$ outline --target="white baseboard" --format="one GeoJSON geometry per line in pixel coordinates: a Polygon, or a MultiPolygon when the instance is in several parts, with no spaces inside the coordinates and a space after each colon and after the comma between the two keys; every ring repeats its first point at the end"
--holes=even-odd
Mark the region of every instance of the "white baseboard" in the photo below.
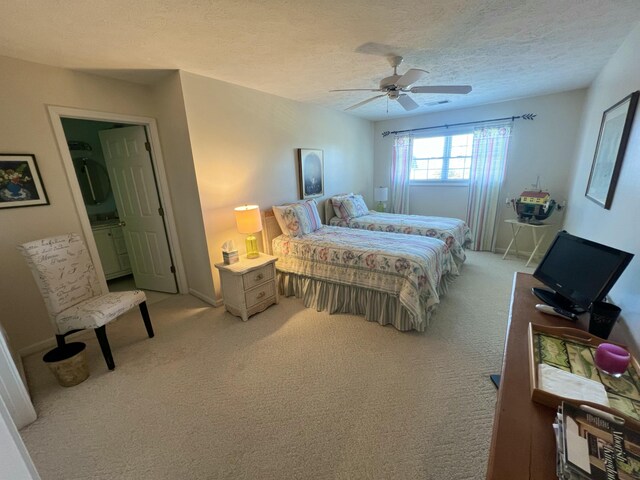
{"type": "Polygon", "coordinates": [[[190,288],[189,293],[195,297],[215,307],[219,307],[223,305],[223,303],[222,299],[218,300],[215,299],[196,290],[190,288]]]}
{"type": "MultiPolygon", "coordinates": [[[[51,349],[57,347],[57,342],[55,336],[54,336],[28,346],[21,349],[18,353],[21,357],[25,357],[34,353],[42,351],[46,349],[51,349]]],[[[77,340],[81,337],[83,337],[91,334],[93,331],[92,329],[82,330],[83,331],[76,332],[65,337],[65,340],[67,343],[71,340],[77,340]]]]}

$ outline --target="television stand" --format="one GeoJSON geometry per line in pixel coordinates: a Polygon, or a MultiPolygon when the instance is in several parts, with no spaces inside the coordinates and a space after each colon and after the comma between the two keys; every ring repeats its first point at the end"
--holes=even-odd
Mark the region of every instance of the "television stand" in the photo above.
{"type": "Polygon", "coordinates": [[[548,305],[568,311],[577,315],[585,312],[585,310],[581,307],[572,303],[560,295],[555,291],[543,288],[533,287],[532,289],[532,293],[541,300],[548,305]]]}
{"type": "Polygon", "coordinates": [[[547,480],[556,478],[556,442],[552,424],[557,414],[556,409],[531,401],[529,362],[528,331],[530,322],[547,326],[577,328],[575,323],[559,317],[547,315],[534,309],[535,304],[540,302],[531,293],[531,288],[544,286],[530,274],[517,273],[514,280],[501,374],[500,387],[497,391],[497,400],[493,425],[493,431],[485,480],[547,480]]]}

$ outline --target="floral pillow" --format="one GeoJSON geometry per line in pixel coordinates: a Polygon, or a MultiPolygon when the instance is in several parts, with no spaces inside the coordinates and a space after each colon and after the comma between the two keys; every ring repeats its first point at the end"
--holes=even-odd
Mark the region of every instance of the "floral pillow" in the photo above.
{"type": "Polygon", "coordinates": [[[315,200],[311,199],[303,202],[273,207],[274,215],[279,224],[283,234],[290,236],[299,236],[307,234],[317,230],[322,226],[320,218],[315,200]]]}
{"type": "Polygon", "coordinates": [[[349,194],[337,195],[331,198],[331,203],[333,207],[335,215],[342,219],[348,219],[349,217],[348,213],[343,205],[344,200],[354,195],[350,192],[349,194]]]}
{"type": "Polygon", "coordinates": [[[337,216],[347,220],[365,215],[370,212],[361,195],[351,195],[341,196],[332,198],[332,203],[337,216]]]}

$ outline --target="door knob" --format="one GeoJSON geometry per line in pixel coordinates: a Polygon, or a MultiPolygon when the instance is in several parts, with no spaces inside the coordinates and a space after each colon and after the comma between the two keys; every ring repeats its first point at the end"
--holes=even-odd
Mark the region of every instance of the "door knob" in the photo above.
{"type": "Polygon", "coordinates": [[[126,226],[126,222],[122,221],[117,224],[122,227],[126,226]]]}

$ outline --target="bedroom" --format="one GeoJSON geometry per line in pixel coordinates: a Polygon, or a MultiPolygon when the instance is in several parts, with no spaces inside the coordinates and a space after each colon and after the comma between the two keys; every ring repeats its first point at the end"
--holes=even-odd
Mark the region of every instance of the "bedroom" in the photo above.
{"type": "MultiPolygon", "coordinates": [[[[617,190],[615,207],[606,212],[584,199],[584,192],[602,111],[637,88],[640,76],[632,47],[640,42],[636,19],[626,11],[627,31],[616,31],[616,45],[595,81],[572,91],[470,107],[428,113],[412,119],[404,118],[375,122],[271,95],[194,73],[172,72],[150,85],[127,82],[70,69],[40,65],[47,62],[45,55],[29,60],[17,50],[1,59],[2,151],[35,153],[52,205],[3,211],[2,257],[6,269],[15,273],[3,279],[3,325],[19,351],[47,340],[51,336],[44,308],[30,274],[15,251],[16,244],[60,232],[81,231],[81,224],[69,191],[46,105],[58,105],[92,111],[112,112],[157,118],[171,192],[183,257],[184,270],[190,289],[205,297],[214,298],[218,283],[210,265],[220,260],[220,245],[230,237],[242,244],[242,237],[236,231],[232,208],[250,201],[266,207],[293,199],[297,186],[294,170],[294,147],[323,147],[325,155],[325,181],[331,193],[354,191],[363,193],[369,204],[373,202],[373,187],[384,183],[386,172],[381,132],[385,130],[506,116],[531,112],[539,115],[532,123],[516,125],[520,152],[509,157],[523,166],[508,173],[508,193],[517,194],[540,174],[551,190],[567,200],[565,227],[571,232],[638,253],[638,226],[629,220],[638,199],[632,180],[638,174],[638,138],[634,136],[624,164],[630,171],[622,177],[617,190]],[[532,163],[540,156],[554,168],[542,171],[532,163]],[[545,148],[545,155],[537,155],[538,148],[545,148]],[[202,231],[200,237],[189,232],[202,231]]],[[[638,332],[637,285],[621,282],[615,292],[617,301],[625,305],[625,320],[632,331],[638,332]]],[[[375,82],[389,67],[380,57],[365,55],[364,69],[375,82]]],[[[296,55],[283,60],[282,67],[297,72],[296,55]]],[[[638,267],[632,265],[625,278],[637,278],[638,267]]],[[[139,63],[125,68],[149,68],[147,63],[139,63]]],[[[322,55],[326,47],[319,45],[314,52],[322,55]]],[[[137,71],[139,78],[154,72],[137,71]]],[[[256,70],[249,68],[249,75],[260,76],[256,70]]],[[[29,18],[30,14],[20,11],[20,17],[29,18]]],[[[321,77],[326,72],[312,72],[321,77]]],[[[454,206],[455,198],[446,203],[454,206]]]]}

